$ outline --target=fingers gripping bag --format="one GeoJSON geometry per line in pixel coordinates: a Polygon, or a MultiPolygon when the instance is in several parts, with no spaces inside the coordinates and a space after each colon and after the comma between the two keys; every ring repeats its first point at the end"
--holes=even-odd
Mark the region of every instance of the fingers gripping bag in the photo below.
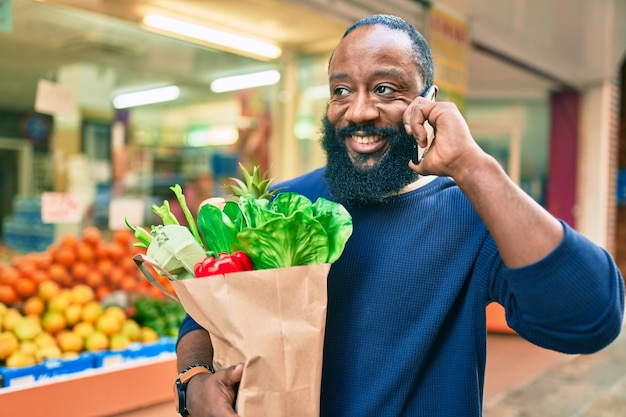
{"type": "Polygon", "coordinates": [[[218,369],[241,363],[245,365],[235,407],[239,416],[318,417],[323,349],[327,302],[327,277],[331,264],[339,258],[352,232],[352,219],[343,206],[322,198],[312,202],[304,196],[292,192],[269,191],[273,179],[265,179],[256,166],[251,174],[241,166],[245,182],[234,178],[233,198],[229,200],[214,199],[200,208],[196,222],[187,208],[180,186],[171,187],[181,204],[189,227],[181,226],[169,210],[167,202],[151,208],[163,219],[163,225],[151,226],[150,231],[129,225],[135,232],[138,246],[147,247],[146,255],[135,255],[134,260],[146,278],[156,287],[181,303],[189,315],[209,332],[214,349],[214,367],[218,369]],[[172,292],[163,284],[162,276],[171,284],[172,292]]]}

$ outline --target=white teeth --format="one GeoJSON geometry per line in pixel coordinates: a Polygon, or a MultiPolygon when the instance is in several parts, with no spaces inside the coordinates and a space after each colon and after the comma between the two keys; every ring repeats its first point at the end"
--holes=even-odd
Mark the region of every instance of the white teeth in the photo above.
{"type": "Polygon", "coordinates": [[[352,136],[352,139],[356,141],[357,143],[362,144],[369,144],[374,143],[380,140],[380,136],[352,136]]]}

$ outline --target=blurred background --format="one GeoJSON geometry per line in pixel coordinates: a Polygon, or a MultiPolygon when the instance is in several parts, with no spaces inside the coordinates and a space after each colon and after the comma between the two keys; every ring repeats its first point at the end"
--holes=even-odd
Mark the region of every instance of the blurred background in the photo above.
{"type": "MultiPolygon", "coordinates": [[[[147,365],[135,361],[119,367],[120,355],[89,346],[80,347],[98,353],[44,372],[38,365],[7,372],[8,354],[0,355],[0,409],[28,415],[114,415],[132,417],[172,415],[171,382],[175,376],[173,341],[182,312],[144,279],[130,256],[137,253],[123,219],[145,226],[159,222],[149,206],[168,200],[178,210],[169,186],[180,183],[192,208],[205,197],[224,194],[223,183],[240,175],[238,162],[249,168],[256,164],[281,181],[324,165],[325,157],[318,143],[320,122],[329,97],[326,69],[330,55],[348,25],[376,12],[399,15],[413,24],[426,36],[433,50],[438,99],[452,101],[462,110],[479,145],[499,160],[514,181],[542,206],[612,253],[624,272],[626,263],[626,0],[161,0],[0,0],[0,304],[26,313],[42,282],[53,281],[65,290],[76,287],[98,301],[126,304],[128,317],[153,330],[139,354],[149,356],[147,365]],[[75,375],[64,382],[33,384],[61,373],[75,375]],[[108,370],[91,378],[94,364],[108,370]],[[154,357],[163,350],[173,354],[162,360],[154,357]],[[137,305],[136,294],[150,294],[137,305]],[[34,397],[45,400],[46,407],[31,401],[34,397]]],[[[484,397],[492,415],[521,415],[533,407],[542,415],[583,415],[622,416],[624,408],[624,337],[600,355],[573,358],[533,346],[511,333],[498,304],[488,306],[489,353],[484,397]],[[526,391],[510,395],[511,389],[526,383],[526,391]],[[559,401],[550,389],[559,386],[559,401]]],[[[137,350],[123,351],[136,360],[137,350]]]]}
{"type": "MultiPolygon", "coordinates": [[[[80,197],[79,227],[92,223],[103,229],[120,228],[119,219],[111,219],[112,203],[133,197],[149,203],[171,197],[168,187],[174,183],[191,184],[197,179],[210,177],[199,194],[221,194],[224,179],[238,174],[237,162],[258,165],[283,180],[324,164],[324,156],[317,142],[319,122],[328,98],[326,67],[330,53],[347,26],[370,13],[392,13],[407,19],[422,31],[433,47],[440,100],[452,100],[462,109],[480,146],[497,157],[510,174],[533,198],[602,245],[618,252],[619,207],[624,191],[620,181],[621,153],[624,147],[623,86],[626,39],[626,6],[623,0],[472,1],[270,0],[205,1],[183,0],[0,0],[0,211],[4,241],[15,228],[15,208],[36,210],[42,192],[66,192],[80,197]],[[119,102],[121,94],[163,88],[158,103],[119,102]],[[251,85],[240,79],[226,89],[218,85],[224,77],[254,75],[251,85]]],[[[53,234],[72,227],[61,221],[44,233],[53,234]]],[[[142,221],[152,220],[147,209],[142,221]]]]}

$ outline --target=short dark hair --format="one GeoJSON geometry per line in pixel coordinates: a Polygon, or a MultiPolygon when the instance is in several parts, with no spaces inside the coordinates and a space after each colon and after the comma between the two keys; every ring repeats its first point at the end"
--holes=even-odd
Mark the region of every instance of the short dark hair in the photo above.
{"type": "Polygon", "coordinates": [[[377,14],[369,16],[358,21],[348,28],[343,35],[342,39],[357,28],[364,26],[383,26],[392,30],[397,30],[405,33],[411,40],[413,47],[414,61],[417,66],[426,88],[430,86],[434,83],[434,67],[431,49],[428,43],[422,34],[411,24],[399,17],[385,14],[377,14]]]}

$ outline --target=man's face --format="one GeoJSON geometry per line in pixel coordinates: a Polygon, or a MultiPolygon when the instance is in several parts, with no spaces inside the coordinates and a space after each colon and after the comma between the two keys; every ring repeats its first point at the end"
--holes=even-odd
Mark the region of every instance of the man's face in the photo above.
{"type": "Polygon", "coordinates": [[[334,197],[344,202],[362,204],[381,201],[399,191],[417,178],[417,174],[408,167],[408,162],[411,158],[414,141],[403,129],[402,116],[404,111],[422,89],[418,69],[412,58],[410,38],[404,33],[377,26],[367,26],[358,28],[341,41],[334,53],[329,66],[329,80],[331,96],[324,122],[324,136],[322,144],[328,156],[327,179],[334,197]]]}

